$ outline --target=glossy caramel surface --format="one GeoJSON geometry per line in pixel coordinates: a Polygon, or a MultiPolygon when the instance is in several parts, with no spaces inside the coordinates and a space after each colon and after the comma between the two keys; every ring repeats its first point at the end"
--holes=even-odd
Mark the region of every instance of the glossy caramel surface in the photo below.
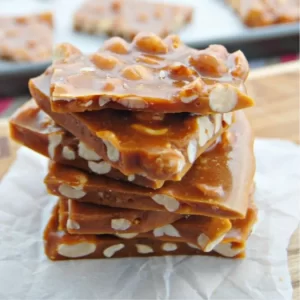
{"type": "Polygon", "coordinates": [[[138,233],[147,232],[154,229],[174,222],[181,218],[181,215],[167,212],[163,212],[145,211],[121,208],[114,208],[112,207],[95,205],[87,203],[81,203],[74,200],[61,198],[59,202],[60,212],[62,214],[67,214],[68,220],[66,224],[66,228],[69,233],[90,234],[105,234],[128,233],[138,233]]]}
{"type": "MultiPolygon", "coordinates": [[[[207,255],[220,256],[220,254],[213,252],[215,251],[205,253],[200,250],[185,243],[178,242],[169,244],[161,240],[140,238],[124,240],[113,236],[105,235],[84,235],[68,234],[66,231],[58,230],[58,224],[59,218],[58,211],[58,207],[55,208],[44,232],[44,237],[45,253],[49,259],[54,260],[79,259],[88,258],[86,259],[105,258],[130,257],[137,257],[173,255],[207,255]],[[145,249],[148,251],[140,251],[145,249]],[[142,247],[137,245],[144,245],[142,247]]],[[[244,252],[240,252],[235,258],[240,258],[245,256],[244,252]]]]}
{"type": "MultiPolygon", "coordinates": [[[[135,232],[131,235],[123,235],[123,231],[108,232],[122,238],[141,238],[156,239],[166,241],[175,241],[191,243],[204,250],[208,244],[216,242],[220,237],[224,236],[231,231],[232,227],[230,220],[224,219],[201,216],[188,216],[176,215],[180,217],[176,221],[167,223],[167,221],[164,226],[158,226],[147,232],[135,232]],[[208,239],[204,243],[198,244],[198,238],[202,234],[208,239]]],[[[107,214],[111,219],[115,216],[110,212],[105,210],[106,206],[94,205],[73,200],[69,200],[69,205],[65,199],[61,198],[59,201],[59,229],[65,229],[70,233],[85,234],[83,233],[96,234],[104,234],[103,227],[101,229],[98,224],[100,223],[102,218],[96,218],[94,216],[107,214]],[[69,218],[81,225],[77,230],[70,230],[67,226],[69,218]],[[85,228],[82,229],[82,220],[84,220],[85,228]],[[89,230],[85,232],[84,231],[87,225],[89,230]]],[[[137,211],[128,209],[133,213],[137,211]]],[[[122,214],[122,209],[114,209],[119,210],[122,214]]],[[[143,223],[143,217],[140,222],[143,223]]]]}
{"type": "Polygon", "coordinates": [[[232,227],[230,231],[225,235],[223,242],[226,243],[230,243],[237,244],[244,243],[248,238],[252,231],[254,226],[258,219],[258,209],[252,199],[252,201],[250,201],[246,216],[244,219],[239,219],[231,220],[232,227]]]}
{"type": "Polygon", "coordinates": [[[191,166],[194,160],[210,146],[214,141],[232,122],[232,113],[218,114],[207,116],[192,115],[187,113],[175,114],[149,114],[140,112],[122,111],[109,109],[80,113],[56,113],[51,110],[49,96],[49,83],[51,74],[41,76],[30,81],[30,91],[37,103],[53,120],[89,146],[106,161],[126,175],[136,174],[144,176],[153,180],[180,180],[191,166]],[[117,160],[110,160],[107,145],[108,141],[117,155],[117,160]],[[195,143],[195,156],[192,162],[189,157],[188,150],[190,143],[195,143]]]}
{"type": "Polygon", "coordinates": [[[193,166],[180,182],[168,182],[161,188],[155,191],[120,182],[113,181],[102,176],[95,176],[70,168],[55,164],[51,166],[45,181],[49,191],[54,194],[63,196],[59,191],[62,184],[72,187],[83,194],[77,200],[112,206],[125,207],[146,210],[171,210],[176,213],[189,214],[198,214],[212,216],[234,218],[244,218],[247,211],[249,195],[252,189],[255,166],[253,151],[253,137],[251,129],[245,115],[240,112],[237,116],[237,120],[214,147],[202,154],[196,161],[193,166]],[[168,195],[167,203],[159,204],[154,201],[158,194],[160,199],[164,195],[168,195]],[[101,197],[96,195],[101,191],[101,197]],[[172,207],[168,207],[171,201],[172,207]]]}
{"type": "MultiPolygon", "coordinates": [[[[58,125],[45,113],[38,107],[34,100],[30,100],[15,112],[9,122],[10,130],[10,136],[17,142],[43,155],[52,159],[57,162],[85,170],[89,172],[95,172],[91,168],[91,164],[98,164],[103,163],[103,159],[95,160],[80,156],[80,142],[78,139],[63,128],[58,125]],[[51,135],[61,136],[61,141],[54,149],[52,158],[49,151],[51,144],[51,135]],[[66,149],[67,149],[69,156],[65,154],[66,149]]],[[[129,181],[138,185],[155,189],[162,187],[165,181],[159,180],[152,180],[146,177],[135,174],[134,176],[129,177],[124,175],[117,169],[110,167],[101,174],[112,178],[124,181],[129,181]]]]}
{"type": "Polygon", "coordinates": [[[51,68],[51,103],[53,111],[60,112],[80,112],[88,110],[99,110],[106,108],[164,113],[185,112],[198,113],[204,115],[219,112],[223,113],[252,106],[255,102],[246,94],[244,83],[248,75],[249,69],[248,63],[243,53],[239,51],[229,54],[224,46],[214,45],[202,50],[198,50],[187,47],[180,40],[178,36],[169,36],[163,39],[151,33],[139,33],[131,43],[115,37],[105,42],[103,48],[90,55],[85,55],[77,48],[69,44],[59,44],[55,51],[57,56],[48,72],[51,68]],[[211,101],[217,101],[220,105],[214,106],[211,101]]]}

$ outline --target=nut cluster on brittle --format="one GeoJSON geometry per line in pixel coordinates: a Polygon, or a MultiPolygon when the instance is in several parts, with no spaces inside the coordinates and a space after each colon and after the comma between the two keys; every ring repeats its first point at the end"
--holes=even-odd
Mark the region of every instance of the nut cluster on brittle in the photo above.
{"type": "MultiPolygon", "coordinates": [[[[207,111],[224,113],[233,110],[237,104],[240,91],[238,85],[242,85],[248,74],[249,68],[248,63],[242,52],[239,51],[229,54],[224,46],[212,45],[206,49],[202,50],[191,49],[184,45],[176,35],[171,35],[163,39],[152,33],[138,33],[130,44],[117,36],[106,41],[101,49],[89,56],[84,55],[76,48],[68,44],[59,45],[55,52],[56,59],[53,65],[55,75],[52,84],[53,100],[61,100],[74,98],[72,94],[78,87],[86,91],[90,89],[93,96],[98,90],[99,96],[99,107],[114,102],[127,108],[137,110],[148,109],[150,105],[158,105],[160,100],[167,101],[169,104],[173,102],[180,102],[185,105],[193,104],[201,106],[201,98],[209,99],[207,111]],[[101,95],[101,89],[103,93],[108,92],[112,93],[109,97],[101,95]],[[84,83],[90,83],[93,78],[93,86],[85,86],[84,83]],[[107,101],[103,104],[102,100],[104,96],[107,101]],[[147,100],[155,97],[155,102],[147,100]],[[76,80],[76,84],[72,85],[72,80],[76,80]],[[157,97],[152,96],[155,91],[157,97]]],[[[93,104],[86,94],[87,101],[82,106],[87,107],[93,104]]]]}

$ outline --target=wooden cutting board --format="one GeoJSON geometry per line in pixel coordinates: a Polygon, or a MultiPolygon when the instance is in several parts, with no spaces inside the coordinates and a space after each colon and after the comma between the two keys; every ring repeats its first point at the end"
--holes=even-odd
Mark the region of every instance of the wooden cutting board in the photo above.
{"type": "MultiPolygon", "coordinates": [[[[300,62],[289,63],[272,66],[256,70],[251,73],[247,86],[249,94],[256,100],[256,106],[246,111],[255,133],[256,137],[266,137],[287,139],[299,143],[299,86],[300,80],[299,76],[300,62]]],[[[8,127],[7,120],[0,120],[0,178],[3,176],[15,158],[15,154],[18,146],[8,139],[8,127]]],[[[291,240],[288,251],[290,272],[292,277],[292,282],[294,289],[294,299],[300,299],[300,249],[299,240],[300,230],[298,229],[294,234],[291,240]]]]}

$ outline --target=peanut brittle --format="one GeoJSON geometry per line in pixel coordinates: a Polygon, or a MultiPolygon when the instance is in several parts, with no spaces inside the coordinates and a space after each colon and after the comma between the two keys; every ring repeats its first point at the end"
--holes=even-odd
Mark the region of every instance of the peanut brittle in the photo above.
{"type": "Polygon", "coordinates": [[[87,203],[82,203],[69,199],[65,199],[61,198],[59,204],[60,218],[67,214],[67,219],[66,223],[62,222],[64,228],[71,234],[76,233],[91,234],[100,233],[104,234],[127,233],[139,233],[146,232],[165,225],[173,223],[183,216],[168,212],[163,212],[145,211],[121,208],[116,208],[105,206],[99,206],[87,203]]]}
{"type": "Polygon", "coordinates": [[[275,24],[296,22],[300,20],[300,15],[299,8],[300,4],[299,0],[227,0],[230,5],[232,6],[242,19],[245,24],[250,27],[258,27],[271,25],[275,24]]]}
{"type": "Polygon", "coordinates": [[[201,216],[187,216],[176,214],[170,214],[169,219],[164,221],[165,225],[161,226],[154,226],[154,221],[163,223],[159,212],[152,212],[151,219],[149,219],[148,212],[129,209],[108,208],[103,206],[80,202],[75,200],[61,198],[59,201],[59,229],[65,229],[71,234],[113,234],[121,238],[131,238],[135,237],[152,238],[161,238],[165,240],[189,242],[197,245],[199,241],[199,246],[205,252],[209,251],[224,238],[231,228],[231,224],[228,219],[224,219],[201,216]],[[146,231],[143,223],[148,223],[153,228],[146,231]],[[107,220],[106,225],[102,220],[107,220]],[[135,224],[137,219],[139,223],[135,224]]]}
{"type": "MultiPolygon", "coordinates": [[[[207,255],[222,256],[228,252],[218,253],[218,245],[212,252],[203,252],[198,248],[191,244],[179,242],[166,242],[154,239],[137,238],[133,239],[121,239],[117,237],[108,235],[84,235],[68,234],[66,231],[58,230],[58,221],[59,217],[58,212],[58,206],[53,211],[52,215],[44,232],[44,242],[46,255],[52,260],[80,259],[85,258],[89,259],[98,258],[138,257],[173,255],[207,255]]],[[[244,249],[234,257],[237,258],[241,258],[245,256],[244,249]]],[[[227,247],[231,247],[229,243],[227,247]]]]}
{"type": "Polygon", "coordinates": [[[241,111],[237,116],[237,122],[233,124],[229,131],[223,134],[221,141],[198,158],[188,173],[178,182],[166,182],[162,188],[155,190],[140,187],[127,183],[113,180],[102,176],[90,174],[58,164],[52,163],[45,181],[49,192],[59,196],[86,202],[116,207],[130,208],[144,210],[167,211],[185,214],[202,215],[227,218],[244,218],[246,214],[248,205],[248,197],[252,188],[255,165],[253,153],[253,136],[248,121],[241,111]]]}
{"type": "Polygon", "coordinates": [[[165,181],[161,180],[152,180],[144,176],[134,174],[127,176],[122,173],[117,169],[113,168],[110,163],[104,161],[95,151],[79,140],[74,136],[58,125],[46,114],[38,107],[34,100],[30,100],[20,108],[15,113],[10,120],[10,135],[15,141],[59,163],[72,166],[81,169],[101,175],[124,181],[128,181],[138,185],[156,189],[162,187],[165,181]]]}
{"type": "Polygon", "coordinates": [[[107,109],[103,110],[80,113],[56,113],[51,110],[49,96],[49,84],[50,76],[46,74],[34,79],[30,83],[31,92],[38,105],[58,124],[63,127],[92,149],[107,162],[127,176],[134,175],[141,175],[153,180],[180,180],[190,168],[195,161],[216,139],[233,122],[232,113],[217,114],[209,116],[192,115],[187,113],[177,114],[155,114],[107,109]]]}
{"type": "MultiPolygon", "coordinates": [[[[113,234],[123,239],[142,238],[155,239],[172,242],[181,242],[190,243],[198,247],[205,252],[211,252],[218,244],[220,249],[224,248],[229,250],[225,256],[232,257],[238,254],[236,251],[230,251],[229,242],[235,249],[243,249],[247,239],[257,219],[257,210],[252,200],[248,209],[245,219],[232,220],[202,216],[183,216],[178,220],[171,224],[167,224],[148,232],[133,232],[129,233],[124,231],[118,230],[106,232],[103,228],[102,223],[102,216],[107,213],[110,218],[110,212],[106,210],[104,206],[89,204],[73,200],[68,200],[61,198],[59,201],[59,230],[66,230],[72,234],[104,234],[108,233],[113,234]],[[77,224],[76,228],[68,226],[70,224],[77,224]],[[99,219],[96,217],[100,215],[99,219]]],[[[114,223],[111,221],[111,227],[114,228],[114,223]]],[[[127,224],[133,224],[130,220],[127,224]]],[[[122,221],[122,225],[127,222],[122,221]]]]}
{"type": "Polygon", "coordinates": [[[109,108],[124,110],[134,110],[146,112],[172,113],[179,112],[190,112],[204,115],[216,113],[224,113],[252,106],[255,102],[246,94],[244,83],[248,75],[249,69],[248,63],[243,53],[239,51],[229,54],[224,46],[218,45],[213,45],[203,50],[192,49],[184,45],[177,36],[169,36],[164,39],[150,33],[139,33],[130,44],[120,38],[115,37],[106,41],[102,49],[90,55],[83,55],[80,50],[69,44],[61,44],[57,46],[54,55],[55,59],[52,66],[47,72],[51,74],[51,102],[52,110],[58,112],[78,112],[104,109],[109,108]]]}
{"type": "Polygon", "coordinates": [[[14,17],[0,17],[0,58],[16,61],[44,61],[50,59],[52,55],[52,31],[53,22],[51,13],[48,12],[37,15],[33,15],[14,17]]]}
{"type": "Polygon", "coordinates": [[[107,34],[117,36],[121,36],[131,41],[137,33],[141,31],[151,31],[162,37],[175,32],[191,21],[193,10],[191,7],[168,4],[169,3],[155,3],[143,0],[108,0],[102,1],[94,0],[90,0],[83,3],[74,16],[74,26],[75,30],[81,31],[94,34],[107,34]]]}

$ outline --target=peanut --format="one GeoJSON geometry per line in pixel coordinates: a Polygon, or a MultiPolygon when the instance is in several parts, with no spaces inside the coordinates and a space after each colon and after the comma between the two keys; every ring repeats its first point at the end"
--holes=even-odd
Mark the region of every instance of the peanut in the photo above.
{"type": "Polygon", "coordinates": [[[182,44],[182,43],[179,36],[177,35],[169,35],[165,40],[169,45],[169,43],[171,44],[171,48],[175,49],[179,48],[182,44]]]}
{"type": "Polygon", "coordinates": [[[53,62],[54,62],[68,58],[73,55],[78,55],[82,54],[80,50],[70,44],[66,43],[61,43],[63,44],[59,44],[54,48],[53,55],[53,62]]]}
{"type": "Polygon", "coordinates": [[[123,84],[123,83],[121,79],[117,78],[107,78],[107,79],[103,86],[103,90],[106,91],[113,91],[116,87],[124,85],[123,84]]]}
{"type": "Polygon", "coordinates": [[[113,69],[116,65],[120,63],[120,61],[116,58],[114,56],[103,53],[96,53],[94,54],[93,54],[91,59],[93,62],[98,68],[108,70],[113,69]]]}
{"type": "Polygon", "coordinates": [[[185,86],[183,88],[180,92],[179,95],[180,98],[183,103],[188,103],[193,101],[197,99],[202,92],[204,83],[203,82],[199,77],[198,79],[197,79],[185,86]]]}
{"type": "Polygon", "coordinates": [[[139,50],[146,52],[159,53],[166,53],[168,52],[168,48],[166,44],[160,37],[152,33],[140,33],[135,36],[133,42],[139,50]]]}
{"type": "Polygon", "coordinates": [[[129,51],[129,46],[127,42],[123,39],[119,37],[114,37],[104,42],[104,49],[119,54],[127,54],[129,51]]]}
{"type": "Polygon", "coordinates": [[[140,124],[132,124],[131,127],[136,130],[144,134],[152,136],[157,136],[166,134],[168,132],[168,128],[154,129],[144,126],[140,124]]]}
{"type": "Polygon", "coordinates": [[[249,72],[249,65],[247,60],[243,53],[240,50],[235,52],[230,55],[228,60],[229,62],[229,66],[230,72],[233,77],[240,78],[244,80],[246,80],[248,76],[249,72]]]}
{"type": "Polygon", "coordinates": [[[141,55],[142,56],[140,56],[136,58],[136,62],[140,62],[151,65],[155,65],[159,64],[159,60],[155,59],[154,57],[141,55]]]}
{"type": "Polygon", "coordinates": [[[186,78],[191,76],[192,74],[193,76],[193,71],[185,65],[181,63],[173,63],[170,67],[170,73],[172,78],[176,78],[177,79],[182,78],[186,78]]]}
{"type": "Polygon", "coordinates": [[[132,65],[130,66],[126,66],[121,72],[123,77],[130,80],[135,80],[148,79],[152,79],[152,74],[144,67],[140,65],[132,65]]]}
{"type": "Polygon", "coordinates": [[[212,76],[219,77],[223,75],[228,72],[228,68],[222,59],[212,52],[207,50],[201,50],[196,53],[190,57],[190,62],[196,69],[199,72],[207,75],[208,74],[212,76]]]}
{"type": "Polygon", "coordinates": [[[229,85],[216,84],[212,89],[210,92],[209,97],[209,105],[212,111],[215,112],[224,113],[232,111],[235,107],[237,103],[238,99],[237,93],[235,88],[233,86],[229,85]]]}

